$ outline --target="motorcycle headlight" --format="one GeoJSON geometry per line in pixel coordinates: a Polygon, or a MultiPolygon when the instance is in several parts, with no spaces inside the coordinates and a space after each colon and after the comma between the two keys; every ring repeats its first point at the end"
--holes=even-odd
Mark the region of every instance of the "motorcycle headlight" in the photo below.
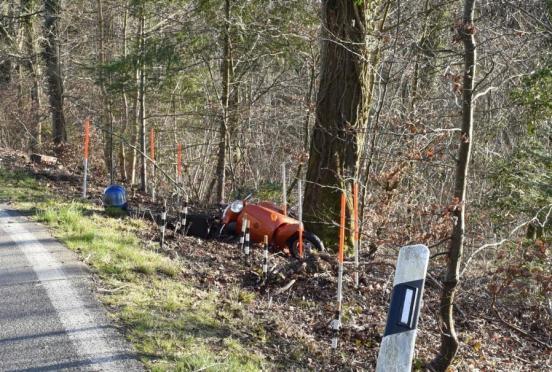
{"type": "Polygon", "coordinates": [[[240,213],[242,210],[244,206],[244,205],[243,201],[239,200],[235,200],[237,201],[232,202],[230,206],[230,210],[235,213],[240,213]]]}

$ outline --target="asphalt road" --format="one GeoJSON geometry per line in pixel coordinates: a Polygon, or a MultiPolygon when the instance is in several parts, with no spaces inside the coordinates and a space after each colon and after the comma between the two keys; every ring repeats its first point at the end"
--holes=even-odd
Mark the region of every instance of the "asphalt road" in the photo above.
{"type": "Polygon", "coordinates": [[[0,371],[56,371],[60,370],[97,371],[142,371],[143,367],[130,346],[108,320],[105,310],[94,296],[87,266],[78,260],[77,256],[51,237],[43,226],[33,223],[4,205],[0,205],[0,371]]]}

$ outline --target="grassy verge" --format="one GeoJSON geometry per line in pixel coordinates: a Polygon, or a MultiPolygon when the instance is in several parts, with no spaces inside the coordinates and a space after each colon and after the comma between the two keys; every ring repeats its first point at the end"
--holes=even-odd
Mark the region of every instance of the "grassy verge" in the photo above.
{"type": "Polygon", "coordinates": [[[115,322],[125,327],[126,335],[140,354],[145,365],[150,369],[156,371],[168,370],[251,371],[270,368],[263,356],[249,351],[240,340],[234,324],[225,321],[224,311],[242,312],[246,302],[236,293],[236,299],[225,308],[221,309],[217,301],[218,294],[214,291],[206,292],[181,278],[182,267],[180,263],[156,252],[154,244],[144,244],[137,236],[137,232],[146,227],[141,220],[106,218],[99,207],[85,203],[68,201],[50,194],[28,174],[8,171],[0,166],[0,202],[13,202],[20,209],[32,211],[35,218],[51,227],[53,234],[71,249],[77,252],[93,269],[100,278],[103,289],[100,299],[110,310],[115,322]]]}

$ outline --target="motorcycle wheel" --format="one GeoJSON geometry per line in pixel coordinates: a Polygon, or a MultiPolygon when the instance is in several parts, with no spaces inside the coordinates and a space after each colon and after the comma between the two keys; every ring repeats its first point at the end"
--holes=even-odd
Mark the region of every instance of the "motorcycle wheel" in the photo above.
{"type": "MultiPolygon", "coordinates": [[[[326,251],[323,242],[314,234],[308,231],[303,231],[303,253],[304,257],[310,256],[314,250],[319,252],[326,251]]],[[[298,239],[298,233],[297,235],[289,239],[288,244],[289,249],[292,256],[296,258],[300,258],[299,254],[298,239]]]]}
{"type": "Polygon", "coordinates": [[[222,231],[222,235],[237,235],[236,227],[236,223],[234,220],[226,225],[222,231]]]}

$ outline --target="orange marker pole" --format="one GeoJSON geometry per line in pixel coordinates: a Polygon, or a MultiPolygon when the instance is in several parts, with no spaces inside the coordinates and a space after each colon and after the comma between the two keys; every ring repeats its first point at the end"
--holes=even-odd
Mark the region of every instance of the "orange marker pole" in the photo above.
{"type": "Polygon", "coordinates": [[[342,294],[343,272],[344,251],[345,233],[346,202],[346,196],[344,190],[341,195],[341,209],[339,233],[338,260],[338,272],[337,295],[338,306],[337,307],[335,319],[332,321],[331,326],[334,332],[332,343],[332,348],[336,349],[338,345],[339,332],[341,327],[342,309],[342,294]]]}
{"type": "Polygon", "coordinates": [[[353,187],[353,225],[354,233],[353,237],[354,249],[354,259],[355,269],[354,278],[355,288],[358,288],[359,284],[359,246],[360,242],[359,237],[359,220],[358,207],[359,201],[358,194],[359,188],[358,182],[354,182],[353,187]]]}
{"type": "Polygon", "coordinates": [[[83,190],[82,197],[85,198],[87,197],[87,184],[88,162],[89,153],[90,131],[90,120],[88,117],[84,122],[84,144],[83,153],[84,157],[83,162],[84,169],[83,184],[83,190]]]}
{"type": "Polygon", "coordinates": [[[152,201],[155,202],[155,146],[154,127],[150,128],[150,156],[152,164],[152,189],[151,187],[152,193],[152,201]]]}
{"type": "Polygon", "coordinates": [[[340,264],[343,264],[344,259],[344,255],[343,253],[344,249],[345,233],[345,227],[346,205],[346,197],[345,192],[342,192],[341,197],[341,209],[340,222],[339,237],[338,260],[340,264]]]}

